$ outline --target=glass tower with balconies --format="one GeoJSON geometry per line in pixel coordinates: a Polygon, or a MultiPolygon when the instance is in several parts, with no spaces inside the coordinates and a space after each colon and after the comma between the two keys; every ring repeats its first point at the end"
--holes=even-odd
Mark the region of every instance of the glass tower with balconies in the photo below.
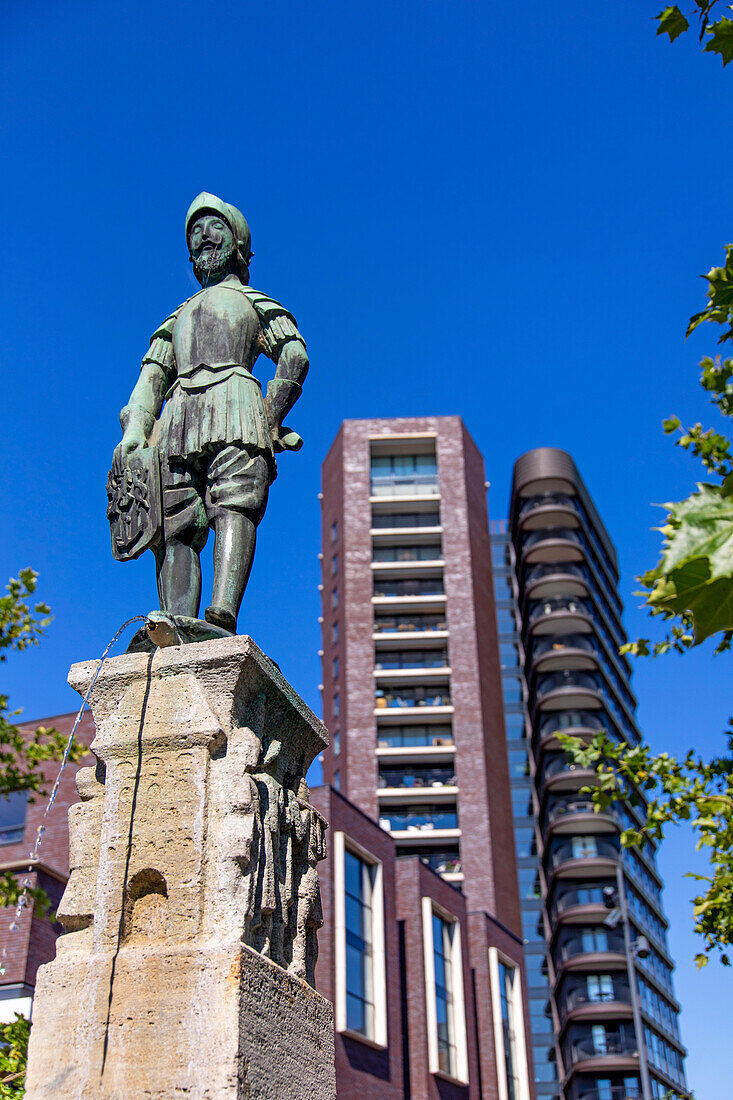
{"type": "Polygon", "coordinates": [[[624,641],[616,553],[571,457],[558,449],[543,448],[526,453],[515,464],[509,523],[493,525],[492,552],[520,891],[537,1095],[570,1100],[654,1100],[685,1089],[684,1050],[680,1040],[661,891],[653,850],[621,850],[619,831],[639,823],[638,810],[621,803],[598,815],[582,789],[594,776],[570,763],[556,737],[566,732],[588,739],[601,728],[620,741],[639,741],[628,661],[618,653],[624,641]]]}

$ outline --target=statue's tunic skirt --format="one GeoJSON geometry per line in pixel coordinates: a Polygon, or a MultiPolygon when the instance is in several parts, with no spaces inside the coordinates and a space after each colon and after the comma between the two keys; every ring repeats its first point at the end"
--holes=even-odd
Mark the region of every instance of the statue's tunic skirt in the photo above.
{"type": "Polygon", "coordinates": [[[259,382],[250,373],[236,372],[228,375],[224,380],[202,386],[194,384],[192,380],[177,380],[162,411],[159,436],[162,448],[171,460],[184,460],[215,451],[232,444],[271,456],[272,448],[269,429],[259,382]]]}

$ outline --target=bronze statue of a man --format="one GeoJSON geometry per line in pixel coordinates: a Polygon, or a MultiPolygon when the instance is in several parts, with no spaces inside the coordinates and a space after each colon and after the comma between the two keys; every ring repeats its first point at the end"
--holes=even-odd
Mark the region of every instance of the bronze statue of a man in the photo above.
{"type": "Polygon", "coordinates": [[[123,430],[108,484],[114,555],[123,561],[151,547],[156,555],[160,607],[170,615],[198,619],[201,595],[200,555],[212,526],[215,532],[213,598],[205,613],[206,622],[223,631],[233,632],[253,561],[257,527],[264,513],[270,485],[276,475],[275,453],[300,448],[302,439],[283,425],[283,420],[299,396],[308,370],[307,350],[292,315],[273,299],[249,287],[250,229],[240,210],[204,192],[193,201],[186,218],[186,237],[195,275],[203,288],[177,308],[154,333],[137,384],[119,416],[123,430]],[[264,397],[252,368],[261,352],[277,365],[264,397]],[[159,455],[160,481],[155,487],[159,455]],[[156,524],[156,491],[160,516],[156,524]]]}

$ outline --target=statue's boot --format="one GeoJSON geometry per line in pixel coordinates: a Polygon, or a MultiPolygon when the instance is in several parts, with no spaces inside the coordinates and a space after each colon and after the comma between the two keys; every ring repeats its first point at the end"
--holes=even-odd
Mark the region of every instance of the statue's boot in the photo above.
{"type": "Polygon", "coordinates": [[[206,608],[205,617],[206,621],[235,633],[237,617],[252,567],[256,537],[256,526],[248,517],[236,512],[225,512],[216,518],[214,525],[215,531],[214,562],[214,581],[211,607],[206,608]]]}

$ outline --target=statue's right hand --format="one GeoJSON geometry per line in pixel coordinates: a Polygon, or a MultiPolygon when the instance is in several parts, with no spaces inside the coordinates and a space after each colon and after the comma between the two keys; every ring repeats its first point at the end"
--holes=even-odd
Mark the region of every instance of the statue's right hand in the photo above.
{"type": "Polygon", "coordinates": [[[121,441],[114,450],[114,461],[118,463],[122,462],[126,456],[145,446],[146,440],[142,434],[138,433],[126,433],[121,441]]]}

